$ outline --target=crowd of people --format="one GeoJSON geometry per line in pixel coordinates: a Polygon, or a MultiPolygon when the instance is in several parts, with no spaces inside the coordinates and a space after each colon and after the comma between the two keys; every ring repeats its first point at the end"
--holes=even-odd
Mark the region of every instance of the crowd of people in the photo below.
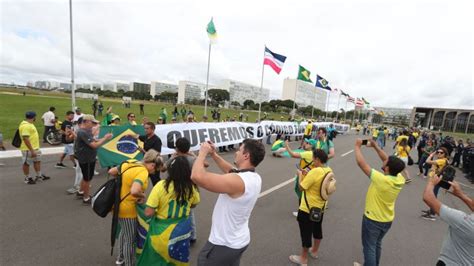
{"type": "MultiPolygon", "coordinates": [[[[143,160],[128,160],[108,170],[109,176],[122,178],[118,219],[119,226],[117,265],[184,264],[189,262],[189,247],[198,239],[193,209],[200,203],[200,187],[219,195],[213,211],[210,234],[207,242],[200,252],[197,261],[198,265],[239,265],[241,257],[250,243],[249,219],[261,190],[262,179],[255,169],[265,158],[265,147],[261,140],[245,139],[236,150],[233,163],[227,162],[219,153],[224,151],[225,147],[217,147],[211,142],[201,143],[198,154],[191,152],[189,140],[185,138],[177,138],[175,145],[175,153],[167,157],[161,155],[162,140],[154,133],[157,125],[166,123],[167,115],[166,110],[162,110],[156,124],[146,118],[141,121],[146,134],[132,136],[145,143],[140,150],[144,155],[143,160]],[[142,252],[137,258],[135,246],[139,225],[139,208],[144,208],[144,215],[157,222],[151,222],[142,252]],[[149,234],[163,231],[163,226],[179,228],[179,234],[154,241],[149,234]],[[207,170],[209,158],[213,160],[223,173],[213,173],[207,170]],[[181,245],[177,253],[167,247],[175,245],[177,240],[181,245]],[[150,179],[152,188],[147,196],[150,179]]],[[[357,165],[371,181],[367,191],[361,231],[364,260],[364,265],[379,265],[382,251],[382,240],[389,230],[395,218],[395,205],[400,191],[412,180],[407,169],[409,165],[418,164],[419,175],[429,179],[423,197],[429,209],[423,212],[422,217],[429,220],[435,220],[437,214],[449,227],[437,265],[471,265],[474,261],[474,216],[445,206],[436,197],[441,187],[444,168],[450,165],[470,169],[467,174],[472,175],[473,157],[465,154],[474,148],[471,140],[461,141],[417,129],[390,130],[385,127],[365,128],[363,134],[372,137],[364,140],[357,138],[354,149],[357,165]],[[371,167],[361,152],[364,146],[374,149],[382,164],[382,170],[371,167]],[[384,150],[388,139],[396,140],[390,157],[384,150]],[[415,148],[418,152],[417,162],[413,161],[411,154],[415,148]]],[[[323,218],[327,214],[329,197],[335,190],[335,173],[329,164],[336,154],[334,144],[337,133],[333,125],[318,128],[312,121],[308,121],[299,148],[294,151],[289,144],[289,136],[277,135],[274,144],[268,138],[266,143],[271,145],[272,155],[282,157],[284,153],[299,160],[296,166],[294,187],[297,203],[294,214],[298,223],[302,247],[300,255],[289,255],[289,260],[298,265],[307,265],[309,258],[317,259],[323,236],[323,218]]],[[[76,171],[73,186],[66,191],[82,200],[84,205],[91,205],[90,183],[94,176],[98,148],[114,137],[109,133],[98,139],[100,125],[120,125],[120,117],[112,113],[112,108],[108,108],[103,121],[96,120],[94,115],[82,114],[80,109],[66,112],[61,128],[64,151],[55,167],[65,169],[64,160],[68,158],[76,171]]],[[[39,137],[35,125],[36,113],[29,110],[18,128],[21,138],[22,164],[26,185],[50,179],[41,172],[41,155],[39,137]],[[29,176],[30,164],[35,169],[36,177],[29,176]]],[[[462,200],[473,210],[473,202],[461,189],[457,181],[446,181],[451,185],[453,194],[462,200]]],[[[184,122],[195,122],[194,112],[183,107],[173,111],[172,124],[180,114],[184,122]]],[[[45,129],[56,123],[55,108],[51,107],[42,117],[45,129]]],[[[130,111],[126,123],[137,125],[135,114],[130,111]]]]}

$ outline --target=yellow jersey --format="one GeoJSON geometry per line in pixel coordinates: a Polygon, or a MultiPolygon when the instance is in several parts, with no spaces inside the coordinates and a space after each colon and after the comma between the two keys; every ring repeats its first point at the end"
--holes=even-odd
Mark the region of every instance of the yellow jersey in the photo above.
{"type": "Polygon", "coordinates": [[[404,139],[406,139],[408,142],[408,136],[404,135],[401,135],[397,137],[396,142],[399,143],[404,139]]]}
{"type": "Polygon", "coordinates": [[[23,140],[23,137],[28,137],[30,142],[33,149],[36,150],[40,149],[39,136],[38,132],[34,124],[27,121],[22,121],[19,126],[19,134],[22,139],[21,145],[20,148],[21,151],[28,151],[29,149],[26,145],[23,140]]]}
{"type": "Polygon", "coordinates": [[[135,160],[129,160],[121,165],[122,179],[122,185],[121,189],[120,198],[123,199],[119,207],[119,218],[136,218],[137,214],[136,210],[137,198],[130,194],[133,183],[137,182],[142,185],[142,190],[145,191],[148,185],[148,178],[149,174],[147,170],[144,165],[139,162],[135,160]]]}
{"type": "Polygon", "coordinates": [[[300,203],[299,209],[304,212],[309,213],[309,210],[304,199],[305,195],[307,199],[309,207],[312,208],[312,207],[323,208],[326,201],[322,199],[320,194],[322,182],[324,177],[327,173],[332,171],[331,168],[324,166],[326,167],[320,167],[314,168],[310,171],[308,173],[304,178],[300,185],[303,189],[302,196],[300,203]]]}
{"type": "Polygon", "coordinates": [[[396,176],[386,175],[372,168],[370,176],[371,182],[367,191],[364,215],[370,219],[379,222],[392,222],[395,216],[395,203],[399,194],[405,183],[405,179],[400,173],[396,176]]]}
{"type": "Polygon", "coordinates": [[[410,151],[410,147],[408,146],[404,147],[400,146],[397,146],[397,153],[398,157],[403,158],[408,158],[409,153],[410,151]]]}
{"type": "Polygon", "coordinates": [[[300,169],[304,169],[309,170],[314,168],[313,163],[313,153],[310,149],[310,151],[304,151],[300,153],[301,158],[299,164],[300,169]]]}
{"type": "Polygon", "coordinates": [[[312,130],[313,126],[312,123],[308,123],[305,128],[304,133],[304,135],[311,135],[312,130]]]}
{"type": "Polygon", "coordinates": [[[151,208],[155,209],[157,218],[162,219],[168,219],[181,218],[189,216],[191,206],[196,205],[200,202],[200,195],[197,189],[193,186],[193,192],[191,197],[186,201],[182,203],[177,202],[174,190],[174,186],[173,182],[169,183],[168,192],[165,187],[165,180],[161,180],[154,186],[148,198],[146,205],[151,208]]]}
{"type": "Polygon", "coordinates": [[[447,163],[447,159],[445,158],[443,159],[438,159],[434,161],[436,163],[434,164],[433,164],[428,175],[429,177],[433,177],[435,173],[439,173],[446,165],[447,163]]]}

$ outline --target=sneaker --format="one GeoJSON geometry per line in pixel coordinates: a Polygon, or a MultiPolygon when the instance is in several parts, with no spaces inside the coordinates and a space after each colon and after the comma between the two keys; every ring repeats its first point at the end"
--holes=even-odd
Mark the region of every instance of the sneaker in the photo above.
{"type": "Polygon", "coordinates": [[[296,217],[298,216],[298,212],[292,212],[293,216],[296,217]]]}
{"type": "Polygon", "coordinates": [[[89,199],[83,199],[82,201],[83,205],[91,205],[91,197],[87,198],[89,199]]]}
{"type": "Polygon", "coordinates": [[[99,174],[99,172],[94,170],[94,176],[100,175],[99,174]]]}
{"type": "Polygon", "coordinates": [[[62,163],[57,163],[55,166],[55,168],[64,169],[67,167],[62,163]]]}
{"type": "Polygon", "coordinates": [[[76,199],[83,199],[84,193],[84,192],[78,190],[76,193],[76,199]]]}
{"type": "Polygon", "coordinates": [[[24,181],[26,185],[27,184],[36,184],[36,181],[31,177],[25,177],[24,181]]]}
{"type": "Polygon", "coordinates": [[[78,189],[74,187],[68,189],[65,191],[69,194],[74,194],[79,191],[78,190],[78,189]]]}
{"type": "Polygon", "coordinates": [[[431,212],[428,210],[422,210],[420,211],[424,214],[428,214],[431,212]]]}
{"type": "Polygon", "coordinates": [[[432,215],[428,213],[421,216],[421,217],[426,220],[435,221],[436,221],[436,220],[435,216],[432,215]]]}
{"type": "Polygon", "coordinates": [[[425,175],[423,175],[423,179],[426,179],[428,177],[425,175]]]}
{"type": "Polygon", "coordinates": [[[362,266],[362,264],[358,262],[353,262],[353,266],[362,266]]]}
{"type": "Polygon", "coordinates": [[[293,263],[297,265],[307,266],[307,262],[305,263],[302,261],[300,256],[298,255],[291,255],[290,257],[289,255],[289,260],[293,263]]]}
{"type": "Polygon", "coordinates": [[[50,178],[49,176],[45,176],[44,174],[40,175],[42,176],[36,177],[44,181],[47,180],[51,179],[50,178]]]}
{"type": "Polygon", "coordinates": [[[116,265],[120,265],[124,264],[124,260],[122,258],[118,258],[120,259],[117,259],[115,263],[116,265]]]}

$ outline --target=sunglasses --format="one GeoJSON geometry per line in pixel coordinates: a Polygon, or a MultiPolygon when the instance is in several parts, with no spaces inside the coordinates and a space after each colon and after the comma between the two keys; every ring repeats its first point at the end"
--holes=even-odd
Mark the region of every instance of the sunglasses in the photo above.
{"type": "Polygon", "coordinates": [[[133,116],[130,116],[130,118],[135,118],[134,114],[133,116]]]}
{"type": "Polygon", "coordinates": [[[442,151],[438,151],[435,153],[440,154],[444,154],[444,152],[442,151]]]}

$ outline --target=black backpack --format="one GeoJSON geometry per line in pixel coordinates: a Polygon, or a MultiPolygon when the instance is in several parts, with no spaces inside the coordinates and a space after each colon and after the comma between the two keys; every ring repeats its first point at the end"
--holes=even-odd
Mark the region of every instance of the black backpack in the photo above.
{"type": "MultiPolygon", "coordinates": [[[[135,167],[141,167],[141,165],[133,165],[128,168],[122,173],[121,170],[123,163],[119,167],[119,173],[117,177],[109,180],[102,185],[95,193],[92,197],[91,202],[92,208],[94,212],[98,215],[103,218],[107,216],[107,215],[112,209],[116,200],[116,197],[120,197],[121,188],[122,184],[122,175],[128,170],[135,167]]],[[[119,200],[119,204],[127,197],[131,194],[129,193],[119,200]]],[[[129,161],[125,161],[126,162],[130,163],[129,161]]]]}
{"type": "Polygon", "coordinates": [[[22,142],[22,140],[19,133],[19,129],[18,128],[15,132],[14,136],[11,143],[14,147],[19,148],[21,146],[22,142]]]}

